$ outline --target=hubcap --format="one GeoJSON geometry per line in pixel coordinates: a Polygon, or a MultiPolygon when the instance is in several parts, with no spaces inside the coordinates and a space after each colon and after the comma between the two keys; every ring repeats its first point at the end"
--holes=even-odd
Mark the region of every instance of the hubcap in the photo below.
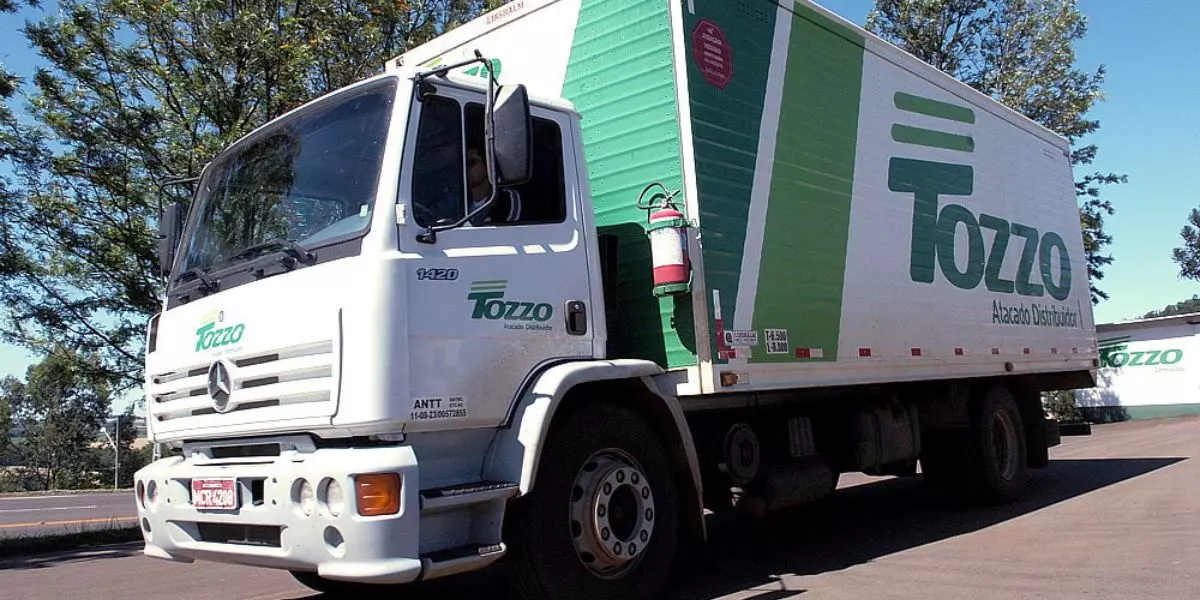
{"type": "Polygon", "coordinates": [[[1004,480],[1009,480],[1014,477],[1017,469],[1017,448],[1016,429],[1008,413],[1003,411],[998,411],[993,418],[992,444],[995,464],[999,473],[1004,480]]]}
{"type": "Polygon", "coordinates": [[[637,564],[652,538],[656,518],[653,493],[645,475],[632,457],[619,450],[609,449],[594,454],[577,473],[571,493],[570,504],[570,524],[572,541],[577,555],[586,568],[597,576],[608,578],[619,577],[637,564]]]}

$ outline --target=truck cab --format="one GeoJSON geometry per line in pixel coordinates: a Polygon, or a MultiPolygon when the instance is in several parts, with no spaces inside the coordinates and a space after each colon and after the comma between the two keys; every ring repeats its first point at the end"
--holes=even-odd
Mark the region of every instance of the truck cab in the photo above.
{"type": "Polygon", "coordinates": [[[504,501],[520,493],[526,449],[497,441],[497,428],[511,426],[532,380],[559,365],[605,358],[604,300],[586,175],[580,159],[578,116],[565,100],[530,99],[524,87],[457,79],[445,68],[428,72],[391,72],[339,90],[280,117],[230,147],[205,166],[190,207],[172,206],[163,215],[161,255],[168,284],[163,310],[150,323],[146,383],[150,429],[166,455],[137,474],[137,496],[147,555],[183,561],[214,559],[288,569],[315,587],[338,581],[401,583],[485,565],[506,553],[499,531],[504,501]]]}

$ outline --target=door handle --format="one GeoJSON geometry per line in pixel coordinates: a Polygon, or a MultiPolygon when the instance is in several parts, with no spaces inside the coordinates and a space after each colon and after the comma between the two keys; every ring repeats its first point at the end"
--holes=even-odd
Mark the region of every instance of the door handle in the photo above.
{"type": "Polygon", "coordinates": [[[566,330],[569,335],[581,336],[587,334],[587,312],[586,305],[583,301],[575,300],[566,301],[566,330]]]}

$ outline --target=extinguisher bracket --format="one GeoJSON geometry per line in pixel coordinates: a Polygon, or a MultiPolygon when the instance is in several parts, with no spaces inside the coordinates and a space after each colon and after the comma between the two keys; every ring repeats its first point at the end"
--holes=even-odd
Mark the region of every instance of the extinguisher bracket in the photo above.
{"type": "Polygon", "coordinates": [[[689,282],[657,285],[653,289],[653,294],[659,298],[676,295],[687,294],[691,293],[691,280],[687,281],[689,282]]]}

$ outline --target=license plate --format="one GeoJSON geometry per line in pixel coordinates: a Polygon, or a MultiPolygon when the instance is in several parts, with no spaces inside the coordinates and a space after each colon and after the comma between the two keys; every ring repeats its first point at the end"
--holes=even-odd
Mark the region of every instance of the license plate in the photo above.
{"type": "Polygon", "coordinates": [[[235,510],[238,506],[238,498],[235,479],[193,479],[191,483],[192,493],[192,505],[199,510],[235,510]]]}

